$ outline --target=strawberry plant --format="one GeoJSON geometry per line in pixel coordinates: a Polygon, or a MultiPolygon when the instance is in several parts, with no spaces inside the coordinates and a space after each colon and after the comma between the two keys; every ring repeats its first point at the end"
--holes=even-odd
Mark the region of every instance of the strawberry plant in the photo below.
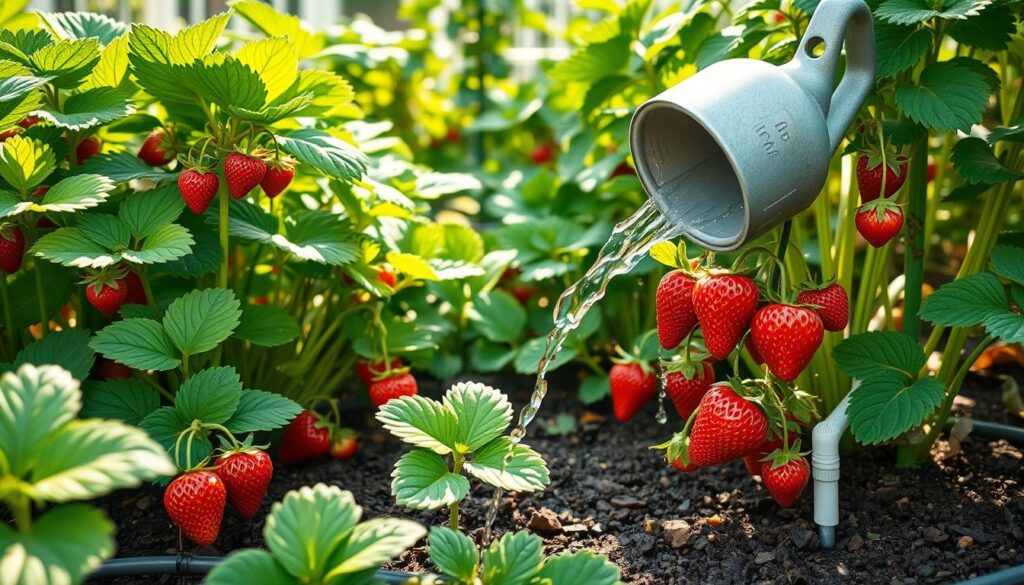
{"type": "Polygon", "coordinates": [[[503,435],[512,421],[512,407],[505,395],[493,388],[477,383],[464,383],[451,386],[440,402],[420,396],[407,396],[391,400],[381,407],[376,417],[393,435],[416,447],[398,459],[393,472],[392,492],[398,504],[409,508],[433,510],[448,506],[450,511],[450,526],[457,531],[459,522],[459,502],[468,495],[470,487],[466,474],[497,488],[526,492],[541,491],[549,482],[549,472],[543,458],[531,448],[503,435]]]}
{"type": "Polygon", "coordinates": [[[428,551],[431,561],[449,582],[465,585],[487,585],[505,583],[514,577],[524,583],[549,583],[561,585],[617,585],[621,583],[619,569],[604,557],[585,550],[548,557],[543,554],[543,542],[541,538],[525,531],[507,533],[494,541],[481,554],[472,540],[464,534],[446,527],[436,527],[431,529],[428,539],[428,551]]]}
{"type": "Polygon", "coordinates": [[[102,511],[89,505],[74,502],[96,498],[120,489],[138,486],[144,482],[174,472],[174,467],[164,450],[138,429],[116,421],[77,417],[84,401],[78,383],[67,370],[57,366],[23,364],[14,371],[5,373],[0,379],[0,449],[3,454],[0,472],[5,487],[0,498],[11,521],[1,527],[0,557],[7,575],[31,583],[79,583],[106,558],[114,553],[113,525],[102,511]]]}
{"type": "Polygon", "coordinates": [[[355,502],[351,493],[332,486],[317,484],[287,493],[282,501],[274,504],[263,531],[267,550],[252,549],[236,551],[210,573],[205,582],[212,584],[236,585],[245,582],[273,585],[282,585],[299,582],[310,583],[360,585],[377,583],[375,572],[386,562],[404,553],[426,534],[426,530],[416,522],[395,518],[377,518],[360,522],[363,511],[355,502]]]}

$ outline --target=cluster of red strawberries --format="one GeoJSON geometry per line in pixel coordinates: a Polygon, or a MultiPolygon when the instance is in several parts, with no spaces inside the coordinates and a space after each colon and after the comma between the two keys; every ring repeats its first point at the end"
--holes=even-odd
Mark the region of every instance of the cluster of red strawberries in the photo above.
{"type": "Polygon", "coordinates": [[[363,360],[357,362],[356,367],[357,376],[366,388],[371,402],[377,408],[392,399],[418,394],[418,383],[408,367],[403,365],[401,359],[396,358],[388,362],[383,360],[373,363],[363,360]]]}
{"type": "MultiPolygon", "coordinates": [[[[164,506],[171,519],[189,539],[200,545],[209,545],[215,541],[219,533],[227,501],[241,517],[252,518],[257,514],[273,475],[273,465],[270,457],[263,449],[250,446],[248,442],[227,447],[213,461],[211,467],[199,466],[180,475],[169,484],[164,493],[164,506]]],[[[313,459],[328,453],[338,460],[352,459],[357,449],[357,434],[350,429],[341,427],[335,402],[331,401],[331,417],[323,416],[311,410],[305,410],[295,417],[285,429],[278,456],[281,462],[290,465],[313,459]]]]}
{"type": "MultiPolygon", "coordinates": [[[[668,450],[668,460],[683,472],[743,458],[752,474],[763,476],[766,487],[780,505],[789,506],[801,492],[809,476],[809,467],[799,449],[799,423],[809,421],[813,408],[808,397],[790,385],[807,366],[823,339],[824,331],[842,331],[848,323],[849,299],[844,287],[833,282],[787,293],[784,278],[778,293],[746,273],[681,262],[678,268],[664,276],[657,291],[656,302],[659,341],[664,349],[681,354],[664,362],[666,391],[687,427],[660,448],[668,450]],[[763,379],[742,381],[737,378],[715,383],[714,362],[728,358],[744,344],[754,360],[768,369],[763,379]],[[703,347],[694,339],[703,338],[703,347]]],[[[656,379],[651,375],[642,392],[654,395],[656,379]]]]}
{"type": "Polygon", "coordinates": [[[110,318],[117,314],[124,304],[147,304],[147,298],[143,281],[138,274],[121,265],[115,265],[96,270],[89,270],[81,283],[86,285],[85,295],[88,302],[106,317],[110,318]]]}
{"type": "MultiPolygon", "coordinates": [[[[881,148],[873,144],[866,144],[857,159],[856,176],[861,203],[856,212],[855,223],[858,231],[867,242],[877,248],[882,247],[898,235],[904,224],[904,213],[895,200],[895,195],[903,185],[907,177],[908,160],[905,156],[897,154],[888,148],[881,148]]],[[[862,139],[867,139],[869,135],[864,132],[868,126],[876,127],[877,123],[873,121],[869,124],[862,125],[860,129],[862,139]]]]}

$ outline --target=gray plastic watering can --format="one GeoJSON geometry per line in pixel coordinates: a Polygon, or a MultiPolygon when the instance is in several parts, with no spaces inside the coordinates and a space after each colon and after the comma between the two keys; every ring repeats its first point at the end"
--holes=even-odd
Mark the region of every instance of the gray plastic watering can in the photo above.
{"type": "Polygon", "coordinates": [[[657,207],[687,238],[707,249],[725,251],[736,249],[808,207],[813,202],[826,180],[830,158],[874,83],[874,40],[870,9],[862,0],[821,0],[792,61],[780,67],[752,59],[731,59],[716,63],[642,104],[633,115],[630,131],[630,146],[640,181],[657,207]],[[835,86],[836,72],[845,37],[847,61],[843,79],[835,86]]]}

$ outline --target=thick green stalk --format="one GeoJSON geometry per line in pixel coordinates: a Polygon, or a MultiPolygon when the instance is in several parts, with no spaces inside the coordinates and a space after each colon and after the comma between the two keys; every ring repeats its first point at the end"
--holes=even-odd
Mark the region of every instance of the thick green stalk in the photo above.
{"type": "Polygon", "coordinates": [[[222,176],[218,194],[219,202],[219,243],[222,256],[220,270],[218,274],[218,286],[222,288],[228,288],[229,266],[230,251],[229,246],[229,208],[230,194],[227,187],[226,180],[222,176]]]}
{"type": "MultiPolygon", "coordinates": [[[[452,530],[458,531],[459,527],[459,502],[455,501],[450,504],[449,509],[449,523],[452,530]]],[[[462,465],[464,460],[464,456],[457,452],[453,453],[454,465],[452,473],[457,475],[461,474],[462,465]]]]}
{"type": "Polygon", "coordinates": [[[909,202],[905,228],[906,232],[906,247],[904,263],[906,280],[906,286],[904,292],[903,333],[918,344],[921,330],[919,313],[921,304],[925,252],[924,231],[924,221],[927,211],[927,136],[916,142],[911,152],[908,173],[908,186],[909,202]]]}

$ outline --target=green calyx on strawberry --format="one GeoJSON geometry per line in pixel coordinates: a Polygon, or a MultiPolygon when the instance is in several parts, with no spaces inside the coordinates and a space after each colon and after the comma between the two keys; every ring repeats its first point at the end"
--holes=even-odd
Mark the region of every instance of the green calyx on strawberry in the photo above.
{"type": "Polygon", "coordinates": [[[856,176],[862,204],[878,199],[880,195],[884,197],[890,197],[900,189],[906,180],[908,159],[904,156],[899,155],[887,148],[884,152],[876,147],[861,152],[857,159],[856,176]]]}
{"type": "Polygon", "coordinates": [[[866,241],[874,247],[879,248],[885,245],[899,234],[904,224],[904,215],[900,206],[890,199],[881,198],[861,205],[856,212],[855,223],[858,231],[866,241]]]}
{"type": "Polygon", "coordinates": [[[798,438],[788,447],[784,447],[774,450],[763,462],[761,468],[761,475],[765,486],[775,501],[783,508],[788,508],[797,500],[809,481],[810,475],[810,469],[804,453],[800,453],[800,442],[798,438]]]}
{"type": "Polygon", "coordinates": [[[692,472],[700,467],[690,461],[689,451],[690,439],[685,430],[675,434],[670,440],[664,443],[650,447],[651,449],[664,450],[667,462],[681,472],[692,472]]]}
{"type": "Polygon", "coordinates": [[[115,265],[96,270],[88,270],[85,277],[80,283],[86,285],[86,297],[89,303],[105,316],[109,318],[114,316],[125,302],[128,294],[128,285],[124,278],[128,271],[120,265],[115,265]]]}

